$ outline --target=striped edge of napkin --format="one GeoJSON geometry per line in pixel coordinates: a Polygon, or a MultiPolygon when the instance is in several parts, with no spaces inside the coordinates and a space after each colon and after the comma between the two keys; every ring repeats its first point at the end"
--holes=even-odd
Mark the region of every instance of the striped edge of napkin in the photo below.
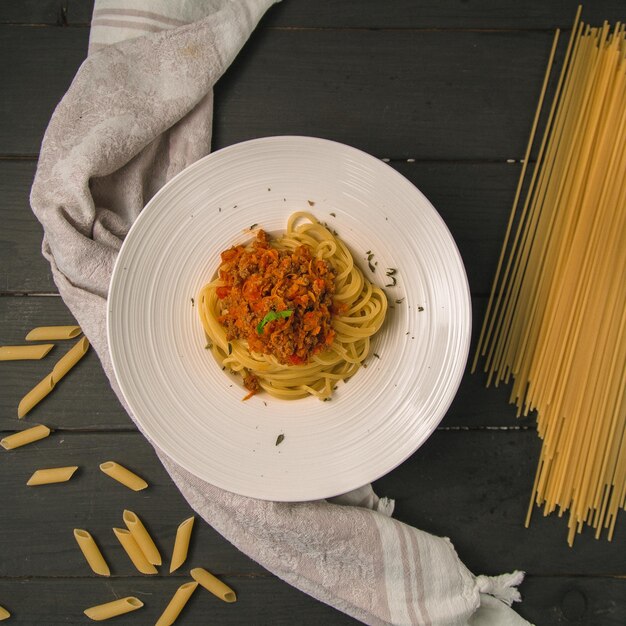
{"type": "Polygon", "coordinates": [[[221,2],[209,2],[201,0],[96,0],[92,17],[88,54],[90,54],[104,47],[151,33],[174,28],[202,19],[213,10],[220,6],[221,2]]]}

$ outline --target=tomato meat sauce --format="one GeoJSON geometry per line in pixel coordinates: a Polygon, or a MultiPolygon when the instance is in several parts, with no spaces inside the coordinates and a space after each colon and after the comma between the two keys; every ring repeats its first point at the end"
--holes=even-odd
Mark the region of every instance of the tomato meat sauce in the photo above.
{"type": "MultiPolygon", "coordinates": [[[[287,365],[302,365],[310,362],[312,356],[328,348],[336,336],[331,324],[333,314],[340,312],[345,305],[335,305],[333,298],[335,291],[335,270],[328,261],[313,257],[311,249],[304,244],[292,250],[280,250],[272,246],[268,234],[260,229],[251,247],[235,246],[222,252],[219,278],[222,285],[215,290],[221,302],[221,314],[218,319],[225,329],[228,340],[245,339],[251,352],[273,355],[280,363],[287,365]]],[[[258,390],[258,381],[254,375],[248,375],[243,384],[253,393],[258,390]]]]}

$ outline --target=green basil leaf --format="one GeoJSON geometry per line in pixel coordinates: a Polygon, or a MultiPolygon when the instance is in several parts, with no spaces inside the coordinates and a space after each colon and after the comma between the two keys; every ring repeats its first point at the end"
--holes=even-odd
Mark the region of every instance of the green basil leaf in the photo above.
{"type": "Polygon", "coordinates": [[[283,318],[287,318],[294,312],[291,310],[284,310],[279,312],[273,311],[269,311],[262,320],[257,326],[257,333],[261,335],[266,324],[272,321],[283,318]]]}

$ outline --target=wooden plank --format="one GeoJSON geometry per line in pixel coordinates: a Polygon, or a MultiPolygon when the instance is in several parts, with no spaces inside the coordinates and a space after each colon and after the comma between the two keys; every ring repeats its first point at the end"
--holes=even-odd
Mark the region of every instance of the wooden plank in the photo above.
{"type": "MultiPolygon", "coordinates": [[[[539,0],[530,0],[522,4],[513,0],[485,0],[469,3],[463,0],[446,0],[435,3],[424,0],[396,0],[392,3],[381,4],[375,0],[361,0],[357,3],[338,0],[319,0],[314,3],[303,0],[292,0],[282,2],[270,10],[261,24],[266,27],[287,28],[464,28],[516,29],[570,27],[579,0],[567,0],[556,3],[539,0]]],[[[26,24],[73,25],[89,25],[94,0],[4,0],[0,9],[0,23],[26,24]]],[[[585,20],[599,24],[605,19],[615,21],[625,17],[621,0],[597,0],[584,6],[585,20]]]]}
{"type": "MultiPolygon", "coordinates": [[[[539,511],[528,530],[523,525],[539,451],[539,439],[533,431],[438,431],[410,459],[374,484],[377,493],[396,499],[395,518],[431,533],[451,538],[462,561],[476,574],[496,574],[518,568],[534,575],[626,575],[624,518],[619,520],[613,542],[597,541],[586,529],[571,549],[566,544],[566,520],[553,516],[544,519],[539,511]]],[[[177,525],[191,513],[188,506],[172,484],[146,440],[139,433],[64,433],[57,433],[31,446],[0,454],[0,493],[5,511],[12,511],[3,522],[3,557],[0,563],[0,577],[85,575],[87,571],[72,536],[72,528],[85,528],[94,534],[117,576],[133,575],[133,569],[110,530],[120,523],[124,507],[134,511],[144,520],[164,554],[169,554],[177,525]],[[131,492],[99,472],[98,464],[113,459],[144,476],[151,486],[143,492],[131,492]],[[79,464],[79,474],[68,483],[28,489],[24,484],[36,468],[79,464]]],[[[189,564],[204,564],[223,575],[260,572],[259,566],[238,552],[200,519],[189,564]]]]}
{"type": "Polygon", "coordinates": [[[42,257],[41,248],[43,230],[30,208],[29,195],[37,163],[33,161],[0,161],[0,223],[4,224],[0,232],[0,291],[11,292],[57,292],[48,262],[42,257]]]}
{"type": "MultiPolygon", "coordinates": [[[[138,578],[123,579],[75,579],[33,578],[22,580],[8,579],[0,580],[0,599],[13,613],[11,624],[29,625],[84,624],[83,610],[88,606],[133,594],[145,603],[143,609],[125,616],[123,624],[140,624],[153,623],[182,579],[138,578]]],[[[346,615],[312,599],[308,596],[272,577],[252,578],[229,576],[224,580],[238,592],[238,602],[232,605],[221,603],[202,590],[196,591],[180,618],[180,624],[205,625],[209,615],[212,623],[223,624],[267,624],[293,626],[295,614],[300,625],[325,623],[329,626],[358,623],[346,615]]],[[[626,581],[612,578],[570,577],[552,578],[529,576],[522,585],[523,601],[513,607],[523,617],[536,624],[594,626],[623,626],[626,615],[626,581]]]]}
{"type": "Polygon", "coordinates": [[[0,10],[0,24],[64,26],[79,24],[89,25],[93,8],[93,0],[3,0],[0,10]]]}
{"type": "Polygon", "coordinates": [[[47,123],[56,105],[68,88],[79,66],[86,56],[88,37],[88,30],[83,28],[48,28],[0,25],[0,45],[3,49],[3,62],[0,66],[0,79],[5,93],[12,96],[0,99],[0,151],[2,155],[37,155],[47,123]]]}
{"type": "Polygon", "coordinates": [[[380,157],[449,160],[472,159],[501,160],[523,156],[552,38],[548,32],[481,32],[357,30],[260,30],[255,33],[216,88],[214,145],[223,146],[254,137],[287,134],[306,134],[332,139],[355,146],[380,157]]]}
{"type": "MultiPolygon", "coordinates": [[[[95,352],[91,350],[84,358],[47,398],[30,412],[25,420],[17,420],[17,405],[25,393],[43,378],[65,349],[66,342],[61,343],[42,361],[7,362],[1,364],[0,389],[0,430],[12,431],[26,427],[32,423],[41,421],[55,428],[74,430],[99,430],[108,429],[135,430],[134,426],[122,408],[109,385],[95,352]]],[[[457,395],[442,423],[444,428],[469,427],[525,427],[533,424],[533,419],[516,420],[513,408],[508,405],[508,389],[504,387],[497,389],[485,389],[485,376],[479,374],[471,375],[467,370],[457,395]]],[[[4,320],[2,344],[9,345],[22,343],[28,329],[41,325],[76,323],[59,297],[6,297],[0,297],[0,318],[4,320]]],[[[474,346],[486,303],[484,298],[474,298],[474,346]]]]}
{"type": "Polygon", "coordinates": [[[0,23],[5,24],[43,24],[55,26],[62,25],[64,8],[67,2],[63,0],[5,0],[0,7],[0,23]]]}
{"type": "Polygon", "coordinates": [[[588,527],[576,538],[573,548],[568,547],[566,517],[560,518],[556,515],[544,517],[541,509],[535,509],[530,528],[523,528],[540,450],[540,440],[534,431],[435,431],[423,447],[398,468],[374,484],[377,493],[397,499],[394,517],[436,535],[450,537],[461,559],[473,573],[493,575],[519,568],[531,574],[567,575],[580,574],[624,575],[626,564],[623,557],[626,546],[626,519],[623,515],[618,521],[613,541],[596,540],[588,527]]]}
{"type": "MultiPolygon", "coordinates": [[[[263,25],[280,27],[339,28],[446,28],[463,29],[473,28],[484,29],[537,29],[570,28],[579,0],[562,0],[558,2],[547,2],[539,0],[532,0],[521,3],[510,0],[481,0],[477,3],[464,0],[445,0],[433,3],[426,0],[396,0],[391,3],[382,3],[371,0],[360,1],[356,3],[337,0],[325,0],[313,3],[302,0],[293,2],[282,2],[268,13],[263,25]]],[[[624,5],[620,0],[595,0],[584,4],[584,15],[587,22],[599,24],[604,20],[624,20],[624,5]]]]}
{"type": "MultiPolygon", "coordinates": [[[[146,576],[120,579],[82,578],[67,579],[45,578],[30,578],[23,580],[0,580],[0,602],[13,613],[9,625],[50,626],[90,623],[83,613],[86,608],[133,594],[145,604],[143,608],[112,621],[126,626],[154,624],[180,584],[191,579],[178,576],[169,578],[152,578],[146,576]]],[[[299,625],[306,626],[340,626],[360,623],[341,612],[314,599],[274,577],[252,578],[229,576],[223,580],[237,592],[237,603],[229,604],[222,602],[200,587],[195,591],[176,624],[204,626],[208,624],[231,625],[252,624],[293,625],[295,616],[299,625]]]]}
{"type": "Polygon", "coordinates": [[[626,621],[626,580],[613,578],[571,577],[560,577],[550,578],[529,576],[521,586],[522,603],[513,605],[515,609],[531,623],[570,626],[574,624],[582,626],[622,626],[626,621]]]}
{"type": "Polygon", "coordinates": [[[443,163],[421,162],[406,163],[397,161],[390,164],[424,193],[442,217],[456,242],[464,262],[472,294],[478,296],[489,294],[493,277],[499,256],[520,171],[520,164],[492,163],[443,163]]]}
{"type": "MultiPolygon", "coordinates": [[[[519,173],[519,164],[512,165],[501,163],[448,163],[416,162],[410,163],[397,161],[390,164],[423,192],[442,216],[453,236],[464,260],[472,292],[477,295],[489,293],[519,173]]],[[[42,227],[29,209],[29,193],[36,166],[32,161],[0,161],[0,222],[5,226],[0,232],[0,292],[41,292],[56,291],[49,266],[41,254],[42,227]]],[[[328,219],[320,214],[320,219],[328,219]]]]}
{"type": "MultiPolygon", "coordinates": [[[[33,625],[84,624],[83,610],[88,606],[133,594],[146,604],[142,609],[124,617],[124,624],[140,624],[153,623],[182,579],[138,578],[123,579],[76,579],[32,578],[25,580],[0,580],[0,598],[13,613],[11,624],[33,625]]],[[[196,591],[180,618],[180,623],[205,625],[209,615],[213,624],[256,624],[293,625],[294,614],[298,616],[298,623],[315,625],[323,623],[329,626],[358,623],[346,615],[312,599],[308,596],[272,577],[254,578],[231,576],[224,580],[238,592],[238,602],[232,606],[221,603],[202,590],[196,591]]],[[[626,617],[626,581],[611,578],[577,577],[548,578],[531,576],[522,584],[523,602],[513,606],[518,613],[533,623],[558,625],[622,626],[626,617]]]]}
{"type": "MultiPolygon", "coordinates": [[[[287,134],[305,134],[329,138],[353,145],[380,157],[454,160],[465,159],[501,160],[522,157],[552,38],[550,32],[476,32],[380,30],[341,30],[261,29],[256,32],[216,87],[214,148],[256,137],[287,134]]],[[[87,49],[87,28],[60,29],[19,26],[0,26],[0,40],[7,51],[0,72],[0,80],[11,97],[0,104],[0,144],[3,154],[35,154],[53,108],[67,88],[87,49]]]]}

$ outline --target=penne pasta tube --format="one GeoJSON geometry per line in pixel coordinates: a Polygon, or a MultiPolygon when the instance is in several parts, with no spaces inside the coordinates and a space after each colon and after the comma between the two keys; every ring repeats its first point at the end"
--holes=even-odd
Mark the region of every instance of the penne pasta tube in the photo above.
{"type": "Polygon", "coordinates": [[[33,329],[27,334],[25,339],[28,341],[40,341],[63,340],[71,339],[77,337],[82,332],[80,327],[76,325],[68,325],[64,326],[55,326],[37,327],[33,329]]]}
{"type": "Polygon", "coordinates": [[[52,372],[55,384],[59,382],[80,360],[86,353],[89,346],[89,342],[85,336],[77,342],[74,345],[55,365],[52,372]]]}
{"type": "Polygon", "coordinates": [[[161,556],[154,542],[138,516],[130,510],[123,511],[123,519],[128,529],[136,541],[149,563],[153,565],[161,565],[162,561],[161,556]]]}
{"type": "Polygon", "coordinates": [[[148,483],[143,479],[126,468],[113,461],[108,461],[103,463],[99,466],[102,472],[134,491],[142,490],[148,487],[148,483]]]}
{"type": "Polygon", "coordinates": [[[8,610],[1,606],[0,607],[0,621],[5,620],[9,618],[11,614],[10,613],[8,610]]]}
{"type": "Polygon", "coordinates": [[[18,417],[22,418],[44,398],[50,393],[55,386],[87,352],[90,343],[84,336],[56,363],[52,371],[29,392],[23,398],[18,407],[18,417]]]}
{"type": "Polygon", "coordinates": [[[188,582],[180,586],[175,593],[167,607],[157,621],[155,626],[171,626],[176,620],[198,585],[198,582],[188,582]]]}
{"type": "Polygon", "coordinates": [[[36,345],[0,346],[0,361],[25,360],[39,360],[46,356],[50,350],[54,347],[54,344],[39,344],[36,345]]]}
{"type": "Polygon", "coordinates": [[[194,517],[192,516],[181,523],[177,530],[170,566],[170,573],[174,572],[177,569],[184,563],[187,557],[193,524],[194,524],[194,517]]]}
{"type": "Polygon", "coordinates": [[[231,603],[236,602],[236,595],[234,591],[208,571],[202,568],[193,568],[190,573],[193,579],[214,595],[226,602],[231,603]]]}
{"type": "Polygon", "coordinates": [[[84,611],[86,616],[95,621],[101,621],[105,620],[134,611],[145,605],[137,598],[132,596],[123,598],[107,603],[91,607],[84,611]]]}
{"type": "Polygon", "coordinates": [[[147,559],[131,533],[127,529],[113,528],[114,533],[134,565],[139,572],[146,574],[158,574],[157,570],[147,559]]]}
{"type": "Polygon", "coordinates": [[[10,450],[29,444],[47,437],[51,431],[46,425],[38,425],[6,437],[0,440],[0,444],[5,450],[10,450]]]}
{"type": "Polygon", "coordinates": [[[78,466],[68,466],[66,467],[61,467],[36,470],[27,482],[27,486],[33,486],[58,483],[68,481],[73,475],[78,468],[78,466]]]}
{"type": "Polygon", "coordinates": [[[89,532],[82,529],[74,529],[74,536],[87,562],[94,573],[104,576],[110,576],[110,570],[100,550],[89,532]]]}
{"type": "Polygon", "coordinates": [[[54,382],[52,373],[48,375],[23,397],[18,406],[18,418],[22,418],[33,408],[51,392],[54,387],[54,382]]]}

